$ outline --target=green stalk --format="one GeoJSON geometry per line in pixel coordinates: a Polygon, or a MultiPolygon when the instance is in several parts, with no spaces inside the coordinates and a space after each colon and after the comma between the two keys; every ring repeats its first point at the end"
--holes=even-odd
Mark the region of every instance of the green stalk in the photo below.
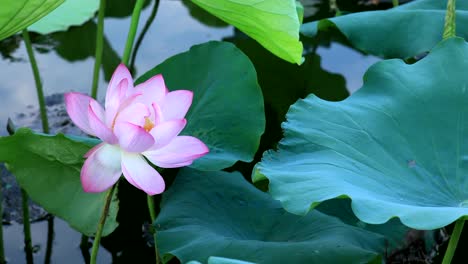
{"type": "Polygon", "coordinates": [[[392,0],[393,6],[394,7],[400,6],[399,5],[399,1],[397,0],[392,0]]]}
{"type": "MultiPolygon", "coordinates": [[[[156,219],[156,214],[154,200],[152,196],[148,195],[147,196],[147,202],[151,220],[151,225],[153,226],[156,219]]],[[[156,264],[159,264],[160,262],[160,258],[158,249],[157,244],[157,233],[155,228],[152,228],[153,234],[154,244],[155,252],[156,264]]]]}
{"type": "Polygon", "coordinates": [[[80,250],[84,259],[85,264],[86,263],[90,263],[90,259],[89,246],[89,237],[85,235],[82,235],[81,238],[80,246],[80,250]]]}
{"type": "Polygon", "coordinates": [[[98,20],[96,40],[95,61],[93,74],[93,78],[91,96],[96,99],[97,95],[98,87],[99,76],[101,63],[103,51],[103,42],[104,36],[103,38],[104,24],[104,16],[105,12],[106,0],[100,0],[100,5],[98,13],[98,20]]]}
{"type": "Polygon", "coordinates": [[[38,99],[42,123],[43,133],[49,133],[49,128],[47,115],[44,95],[41,81],[37,64],[34,54],[28,31],[26,29],[22,31],[23,37],[27,51],[30,62],[32,69],[35,81],[38,99]]]}
{"type": "Polygon", "coordinates": [[[445,39],[456,36],[456,8],[455,6],[456,0],[448,0],[447,3],[447,7],[445,19],[444,30],[443,35],[443,39],[445,39]]]}
{"type": "Polygon", "coordinates": [[[465,220],[462,218],[458,220],[457,220],[453,231],[452,232],[448,246],[445,254],[443,260],[442,264],[450,264],[454,255],[458,242],[459,239],[462,232],[465,220]]]}
{"type": "Polygon", "coordinates": [[[96,264],[97,254],[99,249],[103,228],[108,214],[111,201],[112,201],[113,193],[117,185],[117,183],[111,187],[111,189],[107,192],[105,200],[105,205],[102,212],[101,217],[99,221],[97,230],[96,235],[94,239],[92,249],[90,261],[90,264],[96,264]]]}
{"type": "Polygon", "coordinates": [[[138,26],[139,19],[143,5],[145,1],[146,0],[137,0],[132,15],[130,28],[128,33],[127,40],[122,60],[123,63],[128,66],[128,61],[129,63],[130,56],[132,49],[133,44],[138,26]]]}
{"type": "Polygon", "coordinates": [[[55,236],[54,231],[54,216],[52,215],[48,215],[47,219],[48,229],[47,238],[46,249],[45,253],[44,264],[50,264],[51,262],[52,252],[54,236],[55,236]]]}
{"type": "Polygon", "coordinates": [[[0,264],[6,264],[6,261],[4,252],[3,237],[3,209],[2,205],[3,199],[2,189],[1,182],[0,183],[0,264]]]}
{"type": "Polygon", "coordinates": [[[135,47],[130,60],[129,68],[132,69],[134,68],[134,65],[137,54],[144,37],[149,29],[155,18],[159,7],[160,0],[155,0],[155,3],[153,7],[152,11],[141,32],[137,39],[136,44],[135,42],[135,47]]]}
{"type": "Polygon", "coordinates": [[[31,232],[31,228],[29,220],[30,217],[29,212],[29,199],[28,195],[24,189],[21,189],[22,199],[23,220],[24,242],[25,246],[26,258],[28,264],[33,263],[33,252],[32,245],[31,232]]]}

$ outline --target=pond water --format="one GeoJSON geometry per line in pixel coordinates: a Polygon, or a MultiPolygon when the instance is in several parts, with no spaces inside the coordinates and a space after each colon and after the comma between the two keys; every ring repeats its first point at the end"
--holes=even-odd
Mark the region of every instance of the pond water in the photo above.
{"type": "MultiPolygon", "coordinates": [[[[224,40],[233,42],[252,59],[258,73],[259,81],[265,94],[266,104],[271,104],[273,111],[266,115],[279,115],[271,122],[278,131],[272,138],[280,137],[279,123],[283,120],[287,107],[274,108],[275,96],[281,96],[290,85],[299,91],[290,99],[291,103],[313,91],[325,99],[340,100],[347,96],[346,90],[353,92],[362,85],[362,77],[367,68],[380,59],[370,56],[366,56],[335,41],[326,46],[319,46],[314,54],[306,54],[306,62],[300,67],[281,61],[231,26],[226,25],[211,17],[192,16],[204,14],[191,5],[180,1],[161,0],[158,12],[138,51],[135,62],[137,77],[171,56],[187,50],[193,45],[212,40],[224,40]],[[278,80],[278,72],[284,73],[283,80],[278,80]],[[298,76],[297,72],[308,73],[310,69],[310,75],[298,76]],[[270,94],[266,93],[267,89],[274,91],[270,94]]],[[[75,27],[64,33],[57,33],[47,37],[32,35],[34,45],[46,96],[57,95],[49,98],[49,111],[53,110],[51,104],[61,108],[61,94],[68,91],[90,92],[94,59],[94,38],[96,27],[95,21],[91,21],[80,27],[75,27]],[[82,37],[81,33],[90,38],[82,37]]],[[[0,62],[0,98],[3,109],[0,113],[0,135],[6,135],[5,127],[7,118],[12,118],[18,126],[29,126],[39,130],[40,126],[34,81],[24,45],[19,37],[14,37],[0,43],[0,49],[4,57],[0,62]]],[[[54,222],[54,237],[52,249],[52,263],[83,263],[83,257],[79,247],[81,235],[57,217],[54,222]]],[[[105,21],[105,34],[108,44],[104,60],[107,65],[115,65],[123,51],[130,19],[108,17],[105,21]]],[[[22,225],[13,221],[8,225],[4,225],[5,253],[9,263],[21,264],[26,263],[23,247],[23,238],[22,225]]],[[[48,232],[47,221],[32,223],[32,234],[33,244],[37,249],[34,255],[35,263],[43,263],[45,258],[48,232]]],[[[139,27],[141,31],[146,20],[151,16],[154,3],[150,3],[142,13],[139,27]]],[[[107,250],[102,248],[99,254],[99,263],[111,263],[113,258],[107,250]]],[[[103,98],[107,83],[101,70],[99,98],[103,98]]],[[[60,130],[61,120],[52,120],[61,116],[51,114],[53,130],[60,130]]],[[[118,252],[115,256],[115,263],[126,263],[118,252]]],[[[124,251],[126,248],[116,248],[114,252],[124,251]]],[[[270,148],[271,144],[264,143],[264,148],[270,148]]]]}

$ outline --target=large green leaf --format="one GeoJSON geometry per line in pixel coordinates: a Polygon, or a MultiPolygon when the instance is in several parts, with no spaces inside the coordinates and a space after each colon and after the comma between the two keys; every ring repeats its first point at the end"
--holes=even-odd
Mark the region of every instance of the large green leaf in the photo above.
{"type": "Polygon", "coordinates": [[[299,216],[288,213],[282,209],[279,203],[247,182],[240,173],[214,172],[202,172],[187,168],[181,170],[172,186],[163,196],[160,213],[155,223],[158,233],[158,245],[161,253],[174,255],[184,263],[189,260],[195,260],[205,263],[210,255],[237,259],[257,263],[366,263],[380,258],[379,253],[384,251],[384,241],[382,236],[343,223],[336,218],[314,211],[304,216],[299,216]]]}
{"type": "Polygon", "coordinates": [[[193,2],[224,21],[235,26],[240,30],[256,40],[270,51],[279,57],[287,61],[299,64],[301,63],[302,53],[303,48],[299,38],[299,34],[300,20],[297,13],[295,0],[193,0],[193,2]]]}
{"type": "Polygon", "coordinates": [[[312,95],[290,107],[287,117],[288,121],[283,124],[285,138],[280,142],[279,151],[265,154],[254,175],[255,180],[266,176],[270,181],[270,191],[274,198],[280,200],[288,211],[304,215],[320,202],[339,196],[349,196],[352,200],[352,208],[357,217],[367,223],[383,223],[396,216],[406,225],[418,229],[433,229],[445,226],[459,218],[468,215],[468,142],[466,138],[468,130],[468,76],[466,72],[468,65],[468,46],[462,38],[453,38],[439,44],[427,57],[410,66],[399,60],[391,60],[378,63],[371,67],[364,77],[365,83],[361,89],[342,102],[326,102],[312,95]]]}
{"type": "Polygon", "coordinates": [[[65,0],[2,0],[0,11],[0,40],[16,33],[27,27],[43,17],[63,3],[65,0]]]}
{"type": "Polygon", "coordinates": [[[163,74],[167,87],[171,90],[186,89],[194,91],[193,103],[186,117],[188,123],[182,134],[191,135],[201,139],[211,149],[209,154],[195,161],[191,167],[204,170],[217,170],[232,166],[237,160],[251,161],[259,145],[260,137],[264,130],[265,122],[263,100],[260,88],[257,82],[256,73],[252,64],[246,56],[232,44],[223,42],[210,42],[205,44],[192,47],[189,51],[175,56],[167,60],[138,79],[135,83],[140,83],[159,73],[163,74]]]}
{"type": "Polygon", "coordinates": [[[67,0],[59,7],[52,12],[29,27],[28,30],[42,34],[48,34],[54,32],[61,31],[65,31],[72,26],[81,25],[93,17],[95,13],[99,8],[99,0],[67,0]]]}
{"type": "MultiPolygon", "coordinates": [[[[304,24],[301,29],[301,33],[307,36],[315,36],[318,31],[325,31],[331,28],[338,28],[349,40],[352,45],[357,48],[368,53],[389,58],[407,58],[419,55],[432,49],[440,40],[442,36],[446,6],[446,1],[434,0],[419,0],[385,11],[373,11],[357,13],[322,20],[318,22],[312,22],[304,24]]],[[[457,10],[456,18],[457,20],[457,34],[468,39],[468,1],[458,1],[456,6],[457,10]]]]}
{"type": "MultiPolygon", "coordinates": [[[[73,228],[87,235],[91,235],[96,232],[97,226],[105,200],[105,193],[93,194],[84,192],[81,185],[79,173],[84,160],[83,155],[97,142],[93,140],[74,137],[72,140],[60,134],[55,136],[36,134],[25,128],[19,130],[12,136],[0,137],[0,161],[6,163],[8,170],[13,173],[21,187],[25,189],[32,199],[49,212],[67,221],[73,228]]],[[[111,233],[117,226],[116,217],[118,209],[118,201],[115,194],[104,228],[104,235],[111,233]]]]}

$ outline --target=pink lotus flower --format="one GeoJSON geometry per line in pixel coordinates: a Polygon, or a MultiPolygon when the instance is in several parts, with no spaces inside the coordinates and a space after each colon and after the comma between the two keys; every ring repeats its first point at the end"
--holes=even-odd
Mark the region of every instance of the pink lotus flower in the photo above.
{"type": "Polygon", "coordinates": [[[114,73],[108,87],[105,100],[105,109],[93,98],[86,95],[74,92],[65,94],[66,109],[73,122],[86,133],[100,138],[103,142],[91,149],[85,156],[86,160],[81,170],[81,181],[85,192],[101,192],[109,188],[118,181],[122,173],[129,183],[151,195],[162,193],[166,187],[164,181],[159,173],[148,164],[145,158],[161,168],[175,168],[189,165],[196,159],[208,153],[208,149],[204,143],[194,137],[188,136],[178,136],[186,124],[185,116],[192,102],[193,92],[185,90],[168,91],[160,74],[133,88],[133,80],[127,68],[121,64],[114,73]]]}

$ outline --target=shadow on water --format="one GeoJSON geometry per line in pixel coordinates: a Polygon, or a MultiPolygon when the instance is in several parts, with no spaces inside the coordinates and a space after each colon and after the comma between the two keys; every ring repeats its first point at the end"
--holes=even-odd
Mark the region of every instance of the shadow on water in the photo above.
{"type": "MultiPolygon", "coordinates": [[[[139,33],[143,30],[146,21],[154,17],[152,25],[147,27],[147,32],[134,58],[135,66],[135,76],[139,76],[171,56],[187,50],[193,45],[212,40],[222,40],[232,42],[250,58],[256,69],[265,100],[267,123],[267,132],[263,135],[260,149],[253,163],[238,163],[232,168],[249,175],[253,164],[259,159],[263,151],[274,147],[282,135],[280,126],[290,105],[312,93],[323,99],[337,101],[342,100],[361,86],[363,74],[368,67],[380,59],[364,55],[348,47],[339,37],[327,36],[314,40],[305,40],[305,62],[300,66],[280,60],[244,34],[202,10],[190,1],[159,0],[158,6],[154,1],[148,1],[140,18],[139,33]]],[[[95,38],[97,27],[94,19],[78,27],[72,27],[67,31],[44,36],[32,35],[37,58],[45,90],[52,132],[79,133],[69,122],[63,104],[63,93],[70,91],[89,93],[94,61],[95,38]]],[[[120,209],[118,219],[120,225],[112,235],[102,240],[103,250],[99,250],[98,263],[152,263],[154,259],[151,238],[144,227],[149,218],[147,211],[145,194],[123,181],[119,186],[120,209]]],[[[33,79],[22,39],[17,35],[0,42],[0,52],[3,58],[0,62],[1,71],[0,96],[4,111],[0,112],[0,128],[4,128],[7,118],[12,118],[18,126],[29,126],[39,131],[40,125],[33,79]]],[[[42,263],[49,258],[52,263],[84,263],[79,247],[82,236],[60,219],[46,220],[32,223],[32,237],[35,250],[34,263],[42,263]],[[51,246],[47,250],[47,237],[51,246]],[[55,232],[48,233],[48,227],[55,232]]],[[[135,0],[129,1],[113,1],[112,5],[108,5],[105,23],[105,35],[102,73],[99,82],[99,98],[103,99],[107,83],[123,52],[132,7],[135,0]]],[[[17,264],[26,263],[23,247],[22,226],[13,219],[4,227],[5,252],[9,262],[17,264]]],[[[316,0],[303,0],[308,15],[314,19],[333,15],[328,5],[316,0]]],[[[386,8],[388,2],[384,1],[383,6],[358,5],[356,1],[348,1],[349,10],[386,8]]],[[[1,182],[4,189],[14,183],[13,177],[2,176],[1,182]]],[[[5,197],[5,203],[18,198],[13,192],[5,197]]],[[[12,205],[8,212],[22,211],[12,205]]],[[[35,217],[43,217],[41,210],[35,217]]],[[[4,136],[7,132],[1,129],[0,134],[4,136]]]]}

